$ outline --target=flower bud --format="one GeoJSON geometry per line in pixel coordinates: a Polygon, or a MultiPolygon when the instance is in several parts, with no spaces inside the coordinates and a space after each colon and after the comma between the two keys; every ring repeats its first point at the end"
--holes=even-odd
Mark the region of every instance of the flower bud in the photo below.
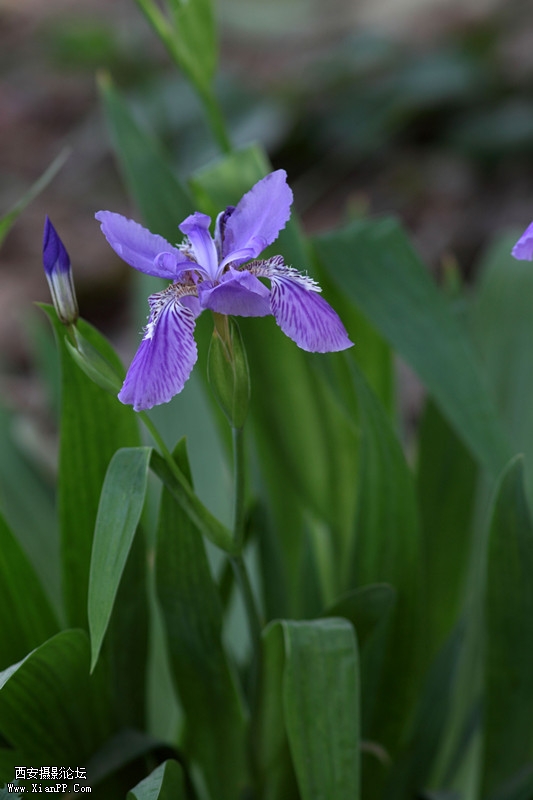
{"type": "Polygon", "coordinates": [[[250,396],[250,379],[247,358],[239,328],[233,318],[215,313],[215,327],[209,348],[207,369],[209,383],[220,406],[232,427],[238,429],[243,427],[247,415],[250,396]]]}
{"type": "Polygon", "coordinates": [[[77,320],[79,315],[69,256],[60,238],[48,217],[46,217],[43,238],[43,264],[46,276],[50,289],[54,306],[60,321],[67,325],[73,325],[77,320]]]}

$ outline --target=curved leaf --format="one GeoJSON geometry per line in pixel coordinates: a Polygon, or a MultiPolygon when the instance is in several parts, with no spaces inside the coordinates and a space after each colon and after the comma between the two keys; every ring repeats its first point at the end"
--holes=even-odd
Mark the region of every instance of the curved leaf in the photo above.
{"type": "Polygon", "coordinates": [[[91,669],[94,669],[111,615],[115,599],[144,505],[150,459],[152,451],[150,447],[119,449],[111,460],[102,489],[95,529],[89,581],[88,604],[88,615],[92,649],[91,669]]]}

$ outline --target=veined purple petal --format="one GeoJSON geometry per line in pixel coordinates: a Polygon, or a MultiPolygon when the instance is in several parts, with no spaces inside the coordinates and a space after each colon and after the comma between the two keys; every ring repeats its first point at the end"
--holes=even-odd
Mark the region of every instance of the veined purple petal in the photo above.
{"type": "Polygon", "coordinates": [[[101,224],[101,229],[109,244],[124,261],[138,270],[147,274],[167,279],[174,280],[184,268],[191,268],[191,262],[186,259],[180,251],[169,243],[162,237],[153,233],[134,221],[114,212],[104,211],[98,211],[95,216],[101,224]]]}
{"type": "Polygon", "coordinates": [[[216,280],[218,269],[218,258],[215,244],[209,231],[209,227],[211,220],[209,216],[199,212],[194,212],[185,219],[179,226],[180,231],[188,237],[193,251],[198,264],[212,280],[216,280]]]}
{"type": "Polygon", "coordinates": [[[272,313],[283,332],[304,350],[312,352],[333,352],[349,348],[352,344],[340,319],[334,310],[320,295],[315,284],[303,276],[293,277],[272,276],[271,301],[272,313]]]}
{"type": "Polygon", "coordinates": [[[222,314],[237,316],[265,316],[271,314],[270,299],[270,290],[261,283],[256,277],[246,270],[240,271],[230,268],[222,277],[220,284],[215,285],[210,281],[198,284],[198,293],[201,306],[222,314]]]}
{"type": "Polygon", "coordinates": [[[519,260],[533,260],[533,221],[524,232],[514,246],[511,252],[514,257],[519,260]]]}
{"type": "Polygon", "coordinates": [[[195,325],[194,313],[177,299],[175,288],[171,286],[166,290],[149,298],[151,309],[150,319],[143,339],[129,369],[118,397],[123,403],[132,405],[135,411],[145,410],[159,404],[168,402],[183,389],[197,359],[197,349],[193,334],[195,325]]]}
{"type": "Polygon", "coordinates": [[[289,219],[293,195],[286,181],[286,171],[278,170],[271,173],[257,183],[245,194],[232,212],[220,221],[223,265],[233,261],[237,263],[256,257],[275,240],[289,219]],[[233,254],[238,254],[233,258],[233,254]]]}

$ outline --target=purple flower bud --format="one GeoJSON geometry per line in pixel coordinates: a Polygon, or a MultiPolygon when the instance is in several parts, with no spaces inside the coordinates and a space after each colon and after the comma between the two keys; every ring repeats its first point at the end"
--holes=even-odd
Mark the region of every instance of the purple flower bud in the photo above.
{"type": "Polygon", "coordinates": [[[65,324],[70,325],[75,323],[78,318],[78,308],[69,256],[60,238],[50,220],[46,217],[43,236],[43,264],[46,276],[50,289],[54,306],[60,320],[65,324]]]}

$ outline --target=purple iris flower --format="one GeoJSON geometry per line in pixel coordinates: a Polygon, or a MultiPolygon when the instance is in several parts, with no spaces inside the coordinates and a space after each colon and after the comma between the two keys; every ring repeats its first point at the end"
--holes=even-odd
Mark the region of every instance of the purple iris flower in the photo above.
{"type": "Polygon", "coordinates": [[[524,232],[512,249],[512,255],[519,260],[533,260],[533,221],[524,232]]]}
{"type": "Polygon", "coordinates": [[[166,289],[149,297],[150,314],[143,338],[118,396],[123,403],[133,405],[136,412],[166,402],[183,389],[197,359],[197,350],[194,335],[195,319],[205,308],[222,315],[245,316],[264,316],[273,314],[282,331],[302,349],[313,352],[341,351],[352,345],[338,315],[320,295],[321,288],[311,278],[284,264],[282,256],[257,261],[261,252],[274,241],[289,219],[292,196],[284,170],[276,170],[261,180],[243,196],[236,207],[231,206],[217,216],[214,239],[209,232],[210,217],[199,212],[192,213],[178,227],[185,236],[183,244],[174,247],[163,238],[150,232],[135,222],[115,213],[100,210],[96,216],[110,245],[123,260],[142,272],[172,281],[166,289]],[[269,279],[269,289],[260,279],[269,279]]]}

